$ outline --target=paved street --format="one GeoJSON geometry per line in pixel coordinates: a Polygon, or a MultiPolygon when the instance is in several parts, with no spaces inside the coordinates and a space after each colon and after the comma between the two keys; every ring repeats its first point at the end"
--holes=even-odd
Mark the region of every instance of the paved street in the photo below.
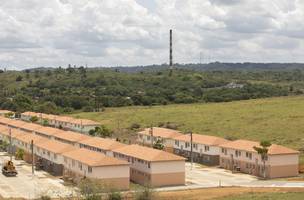
{"type": "Polygon", "coordinates": [[[158,191],[170,191],[177,190],[192,189],[203,188],[224,186],[229,187],[227,186],[250,187],[304,187],[304,181],[302,182],[299,181],[295,182],[289,181],[267,180],[266,181],[257,179],[255,176],[239,173],[231,173],[231,171],[214,167],[202,167],[194,162],[192,170],[190,163],[186,163],[186,186],[169,187],[159,188],[158,191]]]}
{"type": "MultiPolygon", "coordinates": [[[[13,160],[14,163],[18,172],[17,177],[7,177],[1,174],[0,175],[0,195],[5,198],[18,198],[18,197],[22,198],[31,199],[40,197],[42,195],[48,195],[52,197],[67,197],[75,193],[73,188],[69,187],[63,185],[63,181],[59,178],[50,176],[49,174],[43,171],[36,171],[34,176],[32,176],[31,171],[31,166],[23,161],[13,160]]],[[[0,164],[2,170],[2,165],[5,161],[10,160],[6,153],[0,152],[0,164]]]]}

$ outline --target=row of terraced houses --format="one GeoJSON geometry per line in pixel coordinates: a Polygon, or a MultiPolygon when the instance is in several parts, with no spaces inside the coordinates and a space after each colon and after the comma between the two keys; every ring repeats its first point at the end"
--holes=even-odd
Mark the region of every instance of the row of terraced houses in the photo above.
{"type": "MultiPolygon", "coordinates": [[[[289,148],[280,145],[272,144],[269,148],[265,163],[265,168],[260,156],[253,147],[259,147],[259,142],[244,140],[229,141],[219,137],[197,134],[192,134],[192,155],[193,161],[207,165],[214,166],[218,166],[235,172],[237,171],[263,177],[265,172],[267,178],[290,177],[298,175],[299,165],[299,152],[289,148]]],[[[190,159],[191,153],[191,139],[190,134],[184,134],[179,131],[157,127],[151,127],[139,132],[137,140],[140,145],[150,146],[158,140],[161,140],[165,147],[165,151],[171,152],[190,159]]]]}
{"type": "Polygon", "coordinates": [[[0,140],[8,142],[11,141],[12,147],[11,151],[14,153],[19,149],[23,149],[25,153],[23,159],[30,163],[33,162],[38,166],[54,175],[67,177],[77,182],[84,177],[100,180],[105,184],[115,188],[128,189],[130,180],[140,184],[148,184],[152,186],[160,186],[185,185],[185,158],[174,154],[138,145],[128,145],[109,139],[91,136],[69,130],[65,130],[33,123],[25,121],[0,117],[0,140]],[[35,153],[31,154],[32,150],[35,153]]]}

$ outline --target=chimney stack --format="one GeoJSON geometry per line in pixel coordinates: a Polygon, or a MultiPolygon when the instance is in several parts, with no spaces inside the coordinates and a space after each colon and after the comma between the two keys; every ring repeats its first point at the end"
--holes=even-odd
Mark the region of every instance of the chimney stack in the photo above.
{"type": "Polygon", "coordinates": [[[170,68],[171,70],[173,66],[173,62],[172,47],[172,29],[170,29],[170,53],[169,60],[170,58],[170,63],[169,66],[170,64],[170,68]]]}

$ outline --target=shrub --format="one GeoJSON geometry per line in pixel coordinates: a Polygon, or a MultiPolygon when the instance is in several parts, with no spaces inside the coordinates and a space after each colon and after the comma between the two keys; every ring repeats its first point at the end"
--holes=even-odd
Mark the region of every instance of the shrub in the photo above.
{"type": "Polygon", "coordinates": [[[120,192],[111,192],[108,197],[108,200],[122,200],[122,196],[120,192]]]}
{"type": "Polygon", "coordinates": [[[141,127],[140,124],[134,123],[130,126],[130,127],[131,130],[135,130],[140,128],[141,127]]]}
{"type": "Polygon", "coordinates": [[[24,154],[24,150],[22,149],[18,149],[15,154],[16,159],[23,159],[24,154]]]}

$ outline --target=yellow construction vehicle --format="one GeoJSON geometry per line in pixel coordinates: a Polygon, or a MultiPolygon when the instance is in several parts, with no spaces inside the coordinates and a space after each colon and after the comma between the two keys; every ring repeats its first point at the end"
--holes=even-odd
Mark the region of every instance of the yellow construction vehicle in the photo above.
{"type": "Polygon", "coordinates": [[[12,161],[8,161],[3,165],[2,170],[2,174],[9,177],[16,176],[18,174],[14,165],[12,161]]]}

